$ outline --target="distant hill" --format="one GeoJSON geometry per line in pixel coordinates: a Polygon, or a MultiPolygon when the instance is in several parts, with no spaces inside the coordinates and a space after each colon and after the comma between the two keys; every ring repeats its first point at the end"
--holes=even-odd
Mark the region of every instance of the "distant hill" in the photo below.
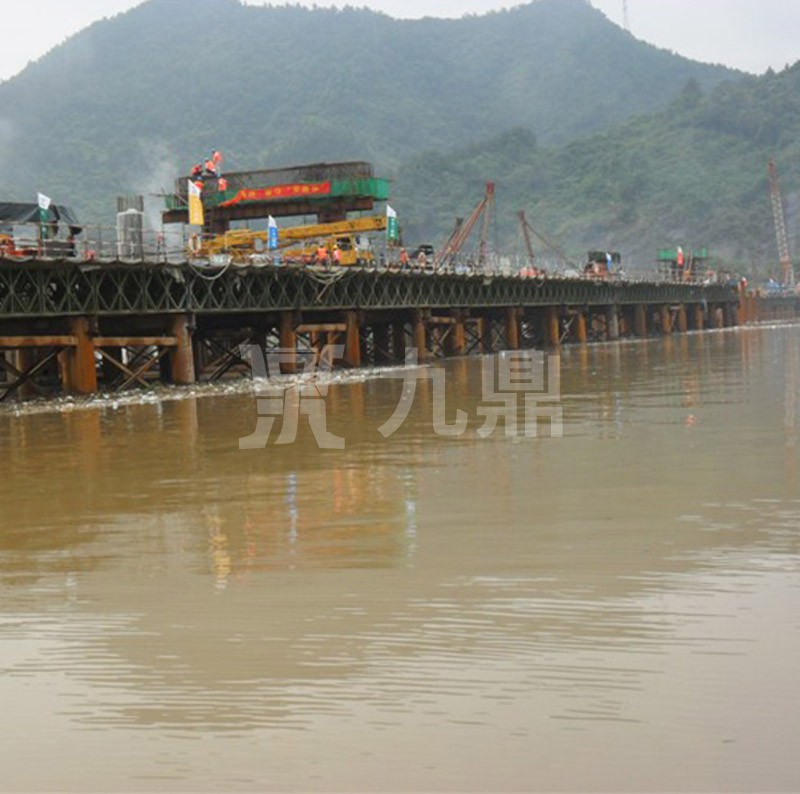
{"type": "Polygon", "coordinates": [[[370,11],[241,6],[238,0],[151,0],[127,13],[91,25],[0,86],[1,199],[27,200],[38,190],[75,207],[86,217],[111,212],[115,194],[171,188],[174,178],[215,147],[224,150],[229,170],[348,158],[373,160],[380,169],[391,169],[423,151],[471,145],[516,127],[529,128],[544,145],[607,129],[633,116],[665,107],[691,78],[705,91],[736,74],[724,68],[696,63],[635,40],[583,0],[538,0],[511,10],[453,20],[430,19],[401,21],[370,11]]]}
{"type": "MultiPolygon", "coordinates": [[[[776,272],[778,263],[767,173],[769,158],[774,157],[779,171],[791,248],[800,252],[800,62],[778,74],[740,78],[703,93],[696,81],[689,81],[680,95],[664,110],[626,122],[620,127],[559,146],[541,146],[531,132],[521,129],[509,131],[484,144],[446,153],[429,153],[412,159],[399,170],[394,188],[394,201],[406,239],[441,241],[451,229],[456,215],[467,216],[483,195],[485,180],[497,181],[497,237],[503,247],[513,248],[517,237],[515,213],[522,208],[533,227],[567,248],[578,262],[592,249],[620,250],[633,267],[651,265],[660,247],[710,248],[711,254],[745,271],[776,272]]],[[[536,241],[541,256],[547,257],[548,251],[536,241]]]]}

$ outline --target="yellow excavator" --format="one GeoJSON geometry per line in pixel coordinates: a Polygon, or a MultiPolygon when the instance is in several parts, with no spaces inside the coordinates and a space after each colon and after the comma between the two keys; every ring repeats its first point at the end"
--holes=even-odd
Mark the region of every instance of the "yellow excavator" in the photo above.
{"type": "MultiPolygon", "coordinates": [[[[283,228],[278,230],[278,249],[282,258],[287,261],[312,262],[320,244],[327,249],[332,261],[334,248],[339,248],[339,263],[343,265],[368,264],[374,260],[374,254],[360,243],[359,233],[385,230],[387,223],[386,215],[379,215],[326,223],[283,228]]],[[[233,262],[245,262],[253,254],[265,249],[269,238],[269,230],[255,231],[248,229],[234,229],[206,240],[193,239],[190,243],[188,255],[193,259],[203,259],[222,254],[231,255],[233,262]]]]}

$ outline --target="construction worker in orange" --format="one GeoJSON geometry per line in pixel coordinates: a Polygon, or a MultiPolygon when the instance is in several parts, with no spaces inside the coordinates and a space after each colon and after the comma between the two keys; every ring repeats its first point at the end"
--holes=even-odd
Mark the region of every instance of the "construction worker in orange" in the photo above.
{"type": "Polygon", "coordinates": [[[333,263],[338,266],[341,265],[341,252],[338,245],[334,245],[333,250],[333,263]]]}
{"type": "Polygon", "coordinates": [[[676,275],[676,280],[681,281],[683,280],[684,266],[684,253],[682,247],[678,245],[676,255],[676,264],[677,268],[676,275]]]}
{"type": "Polygon", "coordinates": [[[409,259],[407,251],[405,247],[401,248],[399,260],[401,269],[407,269],[409,264],[409,259]]]}
{"type": "Polygon", "coordinates": [[[219,192],[223,192],[227,190],[228,186],[227,179],[223,177],[219,177],[217,185],[219,192]]]}
{"type": "Polygon", "coordinates": [[[328,253],[327,249],[323,243],[320,243],[316,251],[316,264],[320,266],[327,266],[328,262],[328,253]]]}

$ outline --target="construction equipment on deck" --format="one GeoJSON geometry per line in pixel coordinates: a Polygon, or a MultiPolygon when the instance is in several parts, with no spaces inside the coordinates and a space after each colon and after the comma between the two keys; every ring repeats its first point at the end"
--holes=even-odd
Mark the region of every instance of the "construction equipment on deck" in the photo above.
{"type": "MultiPolygon", "coordinates": [[[[355,264],[362,258],[356,237],[360,233],[386,229],[387,221],[385,214],[319,224],[302,225],[278,230],[278,248],[282,249],[296,242],[319,238],[332,251],[334,246],[338,246],[342,253],[341,264],[355,264]]],[[[229,254],[234,261],[243,261],[253,254],[258,253],[258,247],[268,244],[269,230],[233,229],[205,240],[199,245],[192,246],[190,252],[191,258],[205,258],[222,254],[229,254]]],[[[294,256],[299,259],[307,257],[306,246],[285,252],[284,256],[294,256]]]]}
{"type": "Polygon", "coordinates": [[[525,210],[519,210],[518,215],[528,257],[529,261],[529,268],[535,269],[534,262],[535,254],[529,234],[533,234],[543,245],[556,254],[562,267],[580,270],[579,266],[574,262],[570,258],[561,248],[531,226],[526,217],[525,210]]]}
{"type": "Polygon", "coordinates": [[[454,265],[456,257],[471,233],[478,220],[483,216],[478,252],[478,265],[481,269],[485,267],[486,262],[488,229],[494,206],[495,183],[487,181],[485,195],[465,223],[458,218],[455,227],[445,244],[438,249],[434,256],[433,267],[434,271],[454,265]]]}
{"type": "Polygon", "coordinates": [[[793,265],[790,257],[788,239],[786,231],[785,216],[778,180],[777,170],[774,161],[770,159],[768,168],[769,174],[771,201],[779,256],[782,274],[782,286],[787,287],[793,287],[795,282],[793,265]]]}

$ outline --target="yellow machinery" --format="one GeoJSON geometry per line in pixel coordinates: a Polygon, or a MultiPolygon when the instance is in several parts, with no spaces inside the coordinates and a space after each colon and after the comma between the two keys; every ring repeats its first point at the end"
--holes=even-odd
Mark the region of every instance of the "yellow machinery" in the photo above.
{"type": "MultiPolygon", "coordinates": [[[[348,265],[372,261],[374,256],[369,249],[359,245],[359,233],[386,229],[387,221],[385,214],[328,223],[289,227],[278,231],[278,246],[284,259],[311,262],[319,246],[324,244],[332,261],[334,247],[338,247],[341,255],[340,264],[348,265]],[[317,240],[314,244],[292,246],[294,242],[317,240]]],[[[206,258],[221,254],[230,254],[234,261],[245,261],[250,255],[266,248],[269,236],[268,230],[256,231],[248,229],[234,229],[204,241],[196,238],[190,242],[189,253],[192,258],[206,258]]]]}

